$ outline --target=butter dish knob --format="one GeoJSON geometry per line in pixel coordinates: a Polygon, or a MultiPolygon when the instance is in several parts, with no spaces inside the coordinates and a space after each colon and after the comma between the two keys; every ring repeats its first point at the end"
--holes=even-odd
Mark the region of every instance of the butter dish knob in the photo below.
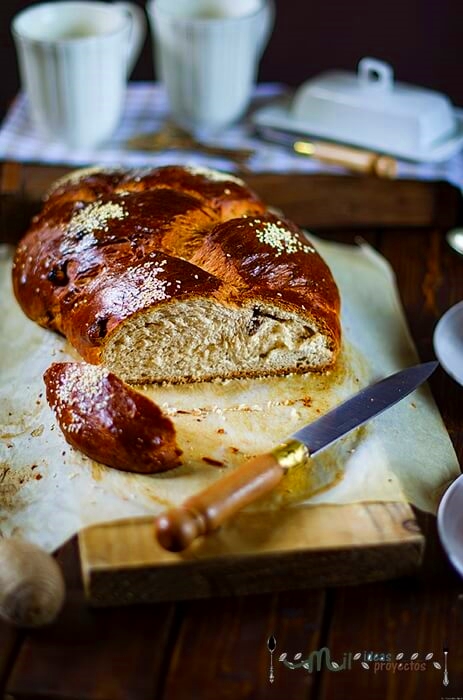
{"type": "Polygon", "coordinates": [[[367,57],[360,59],[358,66],[358,79],[363,88],[385,91],[389,91],[393,88],[394,80],[394,74],[392,66],[387,63],[374,58],[367,57]]]}

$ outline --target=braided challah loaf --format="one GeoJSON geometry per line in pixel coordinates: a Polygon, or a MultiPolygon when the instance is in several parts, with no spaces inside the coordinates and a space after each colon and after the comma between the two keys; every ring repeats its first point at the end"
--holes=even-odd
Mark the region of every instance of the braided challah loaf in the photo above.
{"type": "Polygon", "coordinates": [[[173,166],[141,170],[99,169],[80,170],[55,184],[16,252],[13,271],[15,295],[26,314],[41,325],[63,333],[86,361],[101,365],[130,383],[203,381],[217,378],[250,377],[325,370],[334,364],[340,347],[339,294],[329,268],[295,225],[269,212],[259,198],[239,178],[207,169],[173,166]]]}

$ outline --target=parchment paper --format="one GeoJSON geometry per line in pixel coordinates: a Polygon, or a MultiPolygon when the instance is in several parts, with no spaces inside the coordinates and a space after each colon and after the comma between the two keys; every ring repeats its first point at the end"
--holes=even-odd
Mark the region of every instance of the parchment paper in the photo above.
{"type": "MultiPolygon", "coordinates": [[[[51,551],[84,526],[120,518],[159,513],[165,507],[180,502],[251,455],[265,451],[372,380],[418,362],[405,322],[392,272],[383,258],[366,245],[355,247],[321,241],[310,236],[332,270],[341,291],[344,344],[339,368],[325,377],[314,375],[190,385],[183,387],[158,386],[141,388],[172,417],[183,453],[183,466],[164,474],[148,476],[123,473],[97,464],[70,447],[66,442],[46,402],[42,374],[51,362],[78,358],[64,339],[26,319],[13,297],[10,278],[11,249],[0,248],[0,534],[20,534],[51,551]]],[[[350,437],[328,449],[315,460],[321,486],[327,480],[336,484],[311,496],[314,483],[303,469],[290,472],[275,493],[254,507],[276,508],[288,505],[408,500],[423,510],[434,512],[445,488],[460,472],[456,455],[428,389],[424,387],[350,437]]]]}

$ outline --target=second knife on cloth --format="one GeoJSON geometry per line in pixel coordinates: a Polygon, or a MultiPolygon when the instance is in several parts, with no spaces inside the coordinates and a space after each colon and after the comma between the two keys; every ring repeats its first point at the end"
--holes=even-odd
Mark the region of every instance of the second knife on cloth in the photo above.
{"type": "Polygon", "coordinates": [[[344,167],[352,171],[384,178],[395,178],[397,174],[397,163],[396,158],[371,151],[331,142],[314,140],[310,140],[304,136],[270,127],[260,126],[256,128],[256,133],[262,140],[288,147],[297,154],[308,156],[325,163],[344,167]]]}

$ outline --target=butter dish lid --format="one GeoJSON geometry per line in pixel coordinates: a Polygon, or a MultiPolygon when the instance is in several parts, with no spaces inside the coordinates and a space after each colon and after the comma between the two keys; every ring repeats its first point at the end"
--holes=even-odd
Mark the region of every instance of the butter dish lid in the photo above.
{"type": "Polygon", "coordinates": [[[458,116],[449,99],[443,94],[415,86],[394,81],[393,69],[389,64],[372,58],[364,58],[359,62],[357,74],[338,70],[327,72],[305,82],[297,89],[292,99],[278,104],[271,104],[257,111],[253,118],[256,123],[263,126],[269,126],[363,147],[417,161],[435,161],[444,160],[460,149],[463,144],[463,119],[458,116]]]}

